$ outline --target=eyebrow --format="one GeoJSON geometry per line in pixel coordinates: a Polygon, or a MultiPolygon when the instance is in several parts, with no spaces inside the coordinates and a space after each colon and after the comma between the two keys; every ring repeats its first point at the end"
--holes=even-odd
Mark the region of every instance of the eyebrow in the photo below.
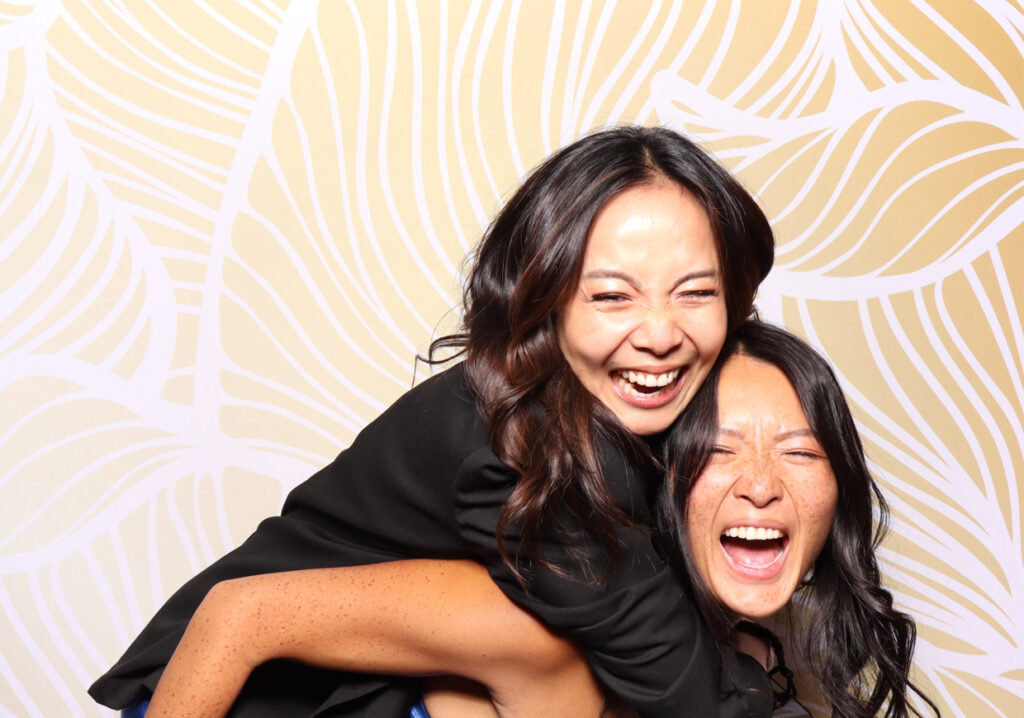
{"type": "Polygon", "coordinates": [[[780,441],[786,440],[792,438],[807,438],[816,439],[815,433],[809,428],[800,428],[778,434],[775,438],[780,441]]]}
{"type": "MultiPolygon", "coordinates": [[[[640,290],[642,287],[642,283],[631,275],[622,271],[610,269],[596,269],[585,273],[581,276],[581,280],[596,279],[619,279],[624,281],[635,289],[640,290]]],[[[717,270],[711,269],[706,269],[690,272],[676,279],[672,286],[673,289],[688,282],[698,279],[709,278],[717,279],[719,274],[717,270]]]]}
{"type": "MultiPolygon", "coordinates": [[[[779,433],[773,438],[777,441],[782,441],[793,438],[810,437],[808,438],[816,439],[814,432],[809,428],[800,428],[779,433]]],[[[745,439],[745,435],[741,432],[736,430],[723,427],[719,427],[718,432],[725,435],[741,440],[745,439]]]]}

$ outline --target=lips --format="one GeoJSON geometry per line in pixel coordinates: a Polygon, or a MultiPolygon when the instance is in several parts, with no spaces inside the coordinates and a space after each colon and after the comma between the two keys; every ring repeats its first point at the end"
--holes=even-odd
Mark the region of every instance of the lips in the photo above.
{"type": "Polygon", "coordinates": [[[788,551],[789,537],[783,530],[774,528],[750,526],[733,526],[723,532],[720,542],[728,563],[734,571],[744,577],[763,580],[772,578],[781,571],[788,551]]]}

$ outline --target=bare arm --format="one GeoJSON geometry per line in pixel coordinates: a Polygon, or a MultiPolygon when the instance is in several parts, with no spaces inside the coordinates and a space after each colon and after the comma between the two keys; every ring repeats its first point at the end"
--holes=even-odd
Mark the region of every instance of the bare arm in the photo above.
{"type": "MultiPolygon", "coordinates": [[[[368,566],[288,572],[235,579],[218,584],[201,604],[160,681],[147,714],[150,718],[225,715],[254,667],[274,658],[287,658],[338,670],[411,675],[455,674],[485,685],[498,716],[502,717],[548,715],[595,717],[601,712],[602,694],[588,667],[571,643],[550,633],[544,625],[509,601],[479,565],[463,561],[412,560],[368,566]]],[[[447,713],[443,701],[430,706],[447,713]]]]}

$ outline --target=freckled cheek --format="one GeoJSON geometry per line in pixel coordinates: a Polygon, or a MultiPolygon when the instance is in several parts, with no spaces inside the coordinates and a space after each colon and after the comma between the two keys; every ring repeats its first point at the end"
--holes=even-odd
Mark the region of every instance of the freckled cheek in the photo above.
{"type": "Polygon", "coordinates": [[[817,553],[825,543],[831,528],[837,502],[837,488],[834,479],[830,478],[819,483],[820,490],[804,494],[800,513],[803,517],[804,528],[817,553]]]}
{"type": "Polygon", "coordinates": [[[718,506],[720,502],[715,494],[713,477],[706,472],[698,481],[700,485],[691,490],[686,512],[687,528],[689,541],[699,565],[706,566],[718,544],[718,537],[714,531],[714,521],[718,506]]]}

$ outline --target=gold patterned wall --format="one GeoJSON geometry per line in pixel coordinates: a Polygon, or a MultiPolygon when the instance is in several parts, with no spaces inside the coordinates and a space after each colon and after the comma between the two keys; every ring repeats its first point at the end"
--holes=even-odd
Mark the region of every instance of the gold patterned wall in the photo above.
{"type": "Polygon", "coordinates": [[[176,585],[243,539],[261,516],[276,512],[286,491],[327,461],[413,381],[414,357],[436,333],[455,326],[464,259],[491,215],[532,165],[587,129],[623,122],[666,124],[690,133],[736,171],[764,205],[779,235],[777,267],[759,294],[761,311],[822,347],[837,366],[894,512],[893,533],[881,551],[889,584],[921,628],[915,672],[949,716],[1024,716],[1024,550],[1021,489],[1024,437],[1024,10],[1019,2],[992,0],[691,0],[655,2],[438,1],[0,0],[0,650],[0,716],[108,715],[83,693],[176,585]]]}

